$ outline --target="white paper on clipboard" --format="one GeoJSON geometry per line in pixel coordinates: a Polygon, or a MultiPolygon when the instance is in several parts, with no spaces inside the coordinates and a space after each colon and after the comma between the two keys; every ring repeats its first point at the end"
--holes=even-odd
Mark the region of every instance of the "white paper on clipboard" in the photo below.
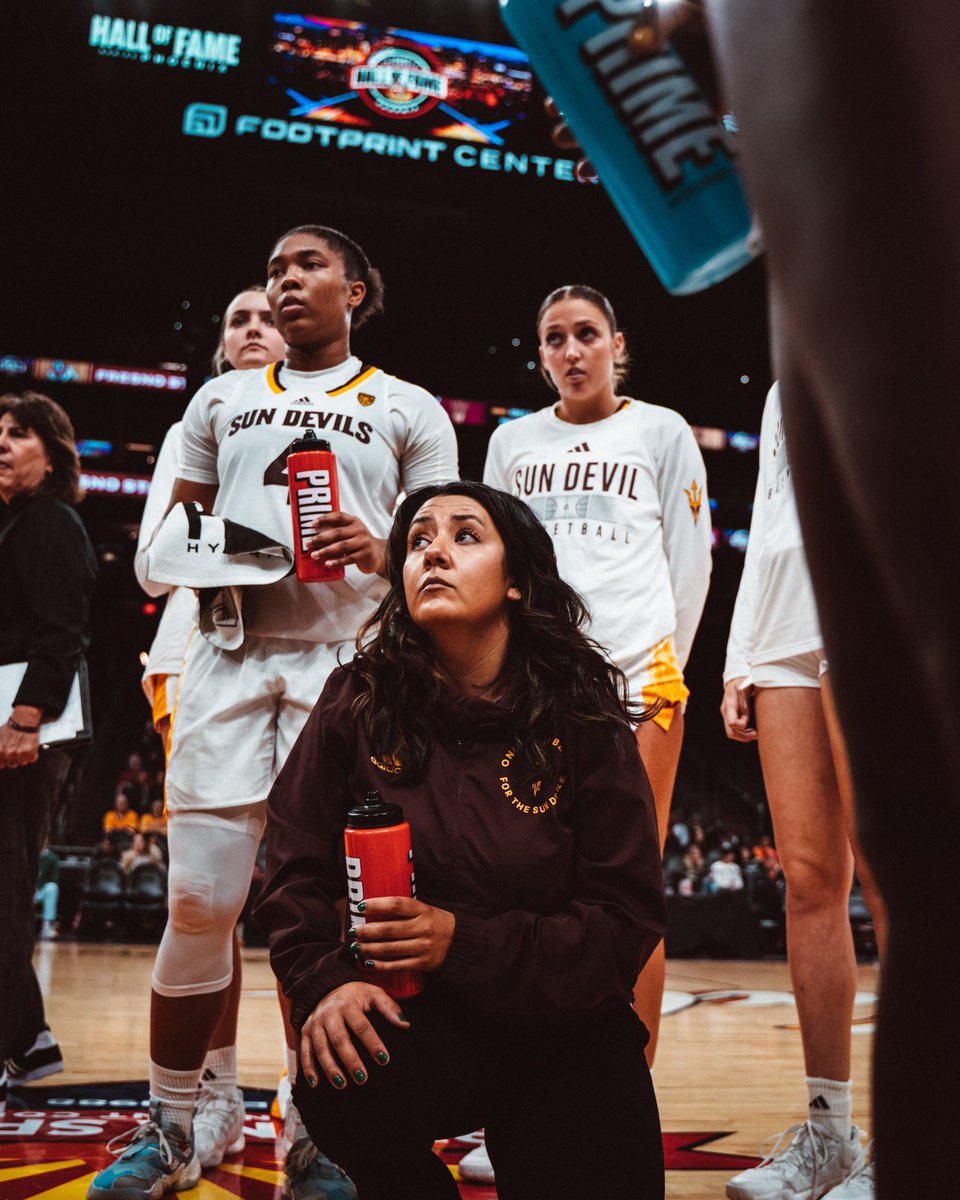
{"type": "MultiPolygon", "coordinates": [[[[82,660],[74,676],[69,696],[63,711],[59,716],[42,722],[39,738],[41,748],[66,748],[72,745],[79,745],[92,741],[92,724],[89,709],[89,692],[86,663],[82,660]]],[[[12,712],[13,702],[27,669],[26,662],[0,664],[0,722],[5,722],[12,712]]]]}

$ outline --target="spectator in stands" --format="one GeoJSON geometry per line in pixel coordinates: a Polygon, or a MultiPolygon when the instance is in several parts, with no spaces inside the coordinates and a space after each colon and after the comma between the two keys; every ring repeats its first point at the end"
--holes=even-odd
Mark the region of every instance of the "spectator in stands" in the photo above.
{"type": "Polygon", "coordinates": [[[128,757],[126,766],[120,774],[118,778],[118,784],[134,782],[144,769],[143,758],[138,752],[133,752],[128,757]]]}
{"type": "Polygon", "coordinates": [[[721,847],[721,857],[713,862],[710,867],[709,874],[705,882],[705,890],[711,893],[742,890],[744,885],[743,877],[740,866],[737,862],[734,848],[730,842],[724,842],[721,847]]]}
{"type": "Polygon", "coordinates": [[[118,831],[125,831],[131,834],[137,831],[140,826],[139,815],[132,809],[129,794],[126,786],[121,786],[116,792],[114,800],[114,807],[105,813],[103,821],[103,833],[110,835],[118,831]]]}
{"type": "Polygon", "coordinates": [[[59,900],[60,858],[46,843],[40,857],[39,870],[34,901],[41,905],[42,917],[40,940],[55,940],[59,935],[57,924],[57,917],[59,900]]]}
{"type": "Polygon", "coordinates": [[[164,810],[164,803],[162,798],[155,798],[151,801],[149,810],[140,820],[140,830],[146,834],[153,834],[165,837],[167,832],[167,820],[164,810]]]}
{"type": "Polygon", "coordinates": [[[91,861],[107,858],[119,860],[119,851],[112,836],[106,833],[94,849],[91,856],[91,861]]]}
{"type": "Polygon", "coordinates": [[[779,856],[774,846],[769,835],[765,835],[760,838],[758,843],[754,845],[753,850],[754,855],[764,866],[768,871],[772,867],[779,867],[779,856]]]}
{"type": "Polygon", "coordinates": [[[678,891],[680,895],[692,895],[700,893],[707,868],[704,856],[699,844],[694,840],[688,847],[683,857],[683,866],[684,874],[678,885],[678,891]]]}
{"type": "Polygon", "coordinates": [[[166,865],[163,853],[158,845],[155,836],[145,837],[142,832],[138,831],[133,834],[131,846],[121,855],[120,862],[125,873],[129,875],[136,867],[146,863],[152,863],[166,871],[166,865]]]}
{"type": "Polygon", "coordinates": [[[150,793],[154,781],[150,772],[145,765],[143,755],[138,752],[133,752],[128,756],[127,765],[118,778],[118,788],[126,792],[132,808],[138,813],[142,811],[149,802],[150,793]]]}
{"type": "Polygon", "coordinates": [[[760,861],[756,856],[752,847],[745,842],[738,847],[737,858],[738,862],[745,880],[750,876],[755,875],[759,875],[763,869],[760,861]]]}

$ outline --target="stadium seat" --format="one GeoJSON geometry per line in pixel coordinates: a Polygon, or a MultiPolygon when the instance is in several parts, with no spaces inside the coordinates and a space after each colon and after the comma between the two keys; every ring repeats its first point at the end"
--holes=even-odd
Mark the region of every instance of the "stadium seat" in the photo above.
{"type": "Polygon", "coordinates": [[[124,909],[127,931],[138,929],[144,932],[151,931],[155,933],[163,929],[167,913],[167,880],[165,871],[156,863],[141,863],[132,870],[127,878],[124,893],[124,909]]]}
{"type": "Polygon", "coordinates": [[[123,915],[125,876],[120,864],[113,859],[98,859],[91,864],[81,889],[81,914],[80,931],[85,932],[105,932],[108,925],[114,928],[121,922],[123,915]]]}

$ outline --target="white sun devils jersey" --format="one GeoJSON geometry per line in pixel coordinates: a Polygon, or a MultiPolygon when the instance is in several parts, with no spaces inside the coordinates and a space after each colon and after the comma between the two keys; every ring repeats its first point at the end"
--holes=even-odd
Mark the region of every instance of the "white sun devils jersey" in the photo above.
{"type": "Polygon", "coordinates": [[[823,645],[815,599],[805,555],[784,428],[778,380],[768,391],[761,424],[758,476],[747,551],[731,622],[723,680],[749,675],[752,667],[820,649],[823,645]]]}
{"type": "Polygon", "coordinates": [[[499,427],[491,437],[483,481],[516,495],[531,506],[553,540],[561,576],[585,597],[591,613],[591,635],[606,649],[615,663],[630,677],[642,666],[650,649],[672,634],[680,667],[686,663],[705,600],[711,568],[711,524],[702,456],[687,422],[673,410],[633,400],[605,420],[577,425],[559,419],[552,406],[499,427]]]}
{"type": "MultiPolygon", "coordinates": [[[[387,537],[398,497],[425,485],[458,477],[455,432],[445,412],[430,392],[350,358],[335,368],[314,372],[296,372],[279,363],[248,371],[232,371],[205,384],[192,399],[184,416],[181,477],[194,482],[219,485],[216,513],[293,546],[286,461],[291,445],[309,429],[329,443],[337,458],[341,510],[360,518],[375,537],[387,537]]],[[[244,601],[244,625],[249,634],[327,643],[350,640],[388,588],[384,580],[348,564],[344,580],[325,583],[300,583],[292,576],[272,585],[248,589],[244,601]]]]}

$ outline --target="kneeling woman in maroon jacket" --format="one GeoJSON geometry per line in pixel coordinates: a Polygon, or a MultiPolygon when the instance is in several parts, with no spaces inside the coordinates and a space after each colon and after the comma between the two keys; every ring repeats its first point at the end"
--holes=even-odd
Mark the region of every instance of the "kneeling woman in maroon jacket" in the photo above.
{"type": "Polygon", "coordinates": [[[631,728],[622,676],[580,632],[584,605],[558,575],[551,540],[527,505],[480,483],[458,482],[419,490],[399,508],[386,550],[390,591],[357,640],[362,647],[351,665],[334,671],[269,797],[267,877],[256,914],[269,930],[271,958],[302,1035],[296,1102],[312,1135],[354,1180],[361,1200],[455,1200],[454,1178],[431,1150],[434,1141],[483,1126],[501,1200],[570,1200],[588,1193],[610,1200],[658,1200],[664,1193],[658,1112],[643,1052],[647,1034],[630,1007],[632,983],[666,928],[654,803],[631,728]],[[411,826],[419,899],[368,900],[363,924],[342,942],[336,903],[346,892],[343,840],[346,815],[372,788],[401,807],[411,826]],[[401,1006],[360,971],[374,977],[412,968],[424,972],[424,991],[401,1006]]]}

